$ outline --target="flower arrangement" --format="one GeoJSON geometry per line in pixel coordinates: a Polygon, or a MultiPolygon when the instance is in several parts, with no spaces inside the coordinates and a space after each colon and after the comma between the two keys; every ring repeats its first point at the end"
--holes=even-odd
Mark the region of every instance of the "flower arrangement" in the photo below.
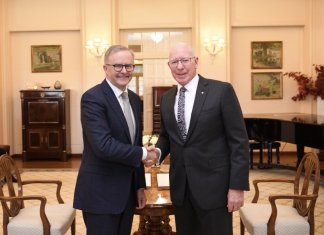
{"type": "Polygon", "coordinates": [[[147,146],[154,145],[155,145],[158,139],[158,135],[154,135],[154,134],[152,135],[144,135],[142,141],[143,145],[149,145],[147,146]]]}
{"type": "Polygon", "coordinates": [[[284,73],[284,77],[285,76],[292,78],[297,81],[298,87],[298,93],[294,96],[291,98],[295,101],[305,100],[308,95],[309,95],[313,96],[315,100],[317,97],[321,97],[321,99],[324,99],[324,65],[313,65],[315,69],[317,77],[318,78],[314,81],[312,77],[304,74],[300,72],[288,72],[284,73]]]}

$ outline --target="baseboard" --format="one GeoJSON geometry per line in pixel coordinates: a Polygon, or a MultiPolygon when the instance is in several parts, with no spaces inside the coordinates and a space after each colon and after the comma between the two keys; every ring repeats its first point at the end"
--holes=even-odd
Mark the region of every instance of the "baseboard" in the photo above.
{"type": "MultiPolygon", "coordinates": [[[[70,158],[80,158],[80,159],[82,158],[82,154],[80,153],[72,153],[71,155],[70,153],[70,158]]],[[[22,160],[23,156],[22,158],[22,154],[14,154],[10,156],[14,159],[18,159],[22,160]]]]}

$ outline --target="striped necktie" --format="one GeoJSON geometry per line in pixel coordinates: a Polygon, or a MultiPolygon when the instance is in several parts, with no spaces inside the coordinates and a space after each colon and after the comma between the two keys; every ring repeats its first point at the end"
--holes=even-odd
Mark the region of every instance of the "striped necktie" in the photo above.
{"type": "Polygon", "coordinates": [[[125,118],[127,122],[128,127],[131,139],[132,144],[134,144],[135,133],[135,129],[134,126],[131,112],[131,108],[129,100],[128,93],[127,92],[123,92],[121,95],[123,103],[124,113],[125,118]]]}
{"type": "Polygon", "coordinates": [[[185,87],[181,87],[179,92],[178,105],[177,121],[181,136],[182,136],[183,141],[185,141],[187,136],[186,126],[185,117],[185,93],[187,89],[185,87]]]}

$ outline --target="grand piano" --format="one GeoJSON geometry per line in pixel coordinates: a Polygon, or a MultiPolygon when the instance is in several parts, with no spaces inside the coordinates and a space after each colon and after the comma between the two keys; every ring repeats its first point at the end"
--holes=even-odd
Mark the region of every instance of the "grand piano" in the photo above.
{"type": "Polygon", "coordinates": [[[244,118],[249,139],[260,141],[281,141],[296,144],[297,148],[297,167],[304,154],[304,146],[324,150],[324,116],[319,115],[295,113],[287,113],[285,114],[264,114],[244,115],[244,118]]]}

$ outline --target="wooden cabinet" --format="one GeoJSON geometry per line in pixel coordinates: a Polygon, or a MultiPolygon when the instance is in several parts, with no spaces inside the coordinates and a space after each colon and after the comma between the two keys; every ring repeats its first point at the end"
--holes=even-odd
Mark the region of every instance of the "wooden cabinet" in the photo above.
{"type": "Polygon", "coordinates": [[[153,129],[152,134],[159,134],[160,132],[160,106],[161,96],[168,90],[172,88],[172,86],[155,86],[157,87],[152,87],[153,101],[153,129]]]}
{"type": "Polygon", "coordinates": [[[22,126],[23,148],[23,160],[36,159],[59,159],[65,161],[67,160],[70,154],[70,127],[69,108],[70,97],[69,90],[20,90],[22,113],[22,126]]]}

